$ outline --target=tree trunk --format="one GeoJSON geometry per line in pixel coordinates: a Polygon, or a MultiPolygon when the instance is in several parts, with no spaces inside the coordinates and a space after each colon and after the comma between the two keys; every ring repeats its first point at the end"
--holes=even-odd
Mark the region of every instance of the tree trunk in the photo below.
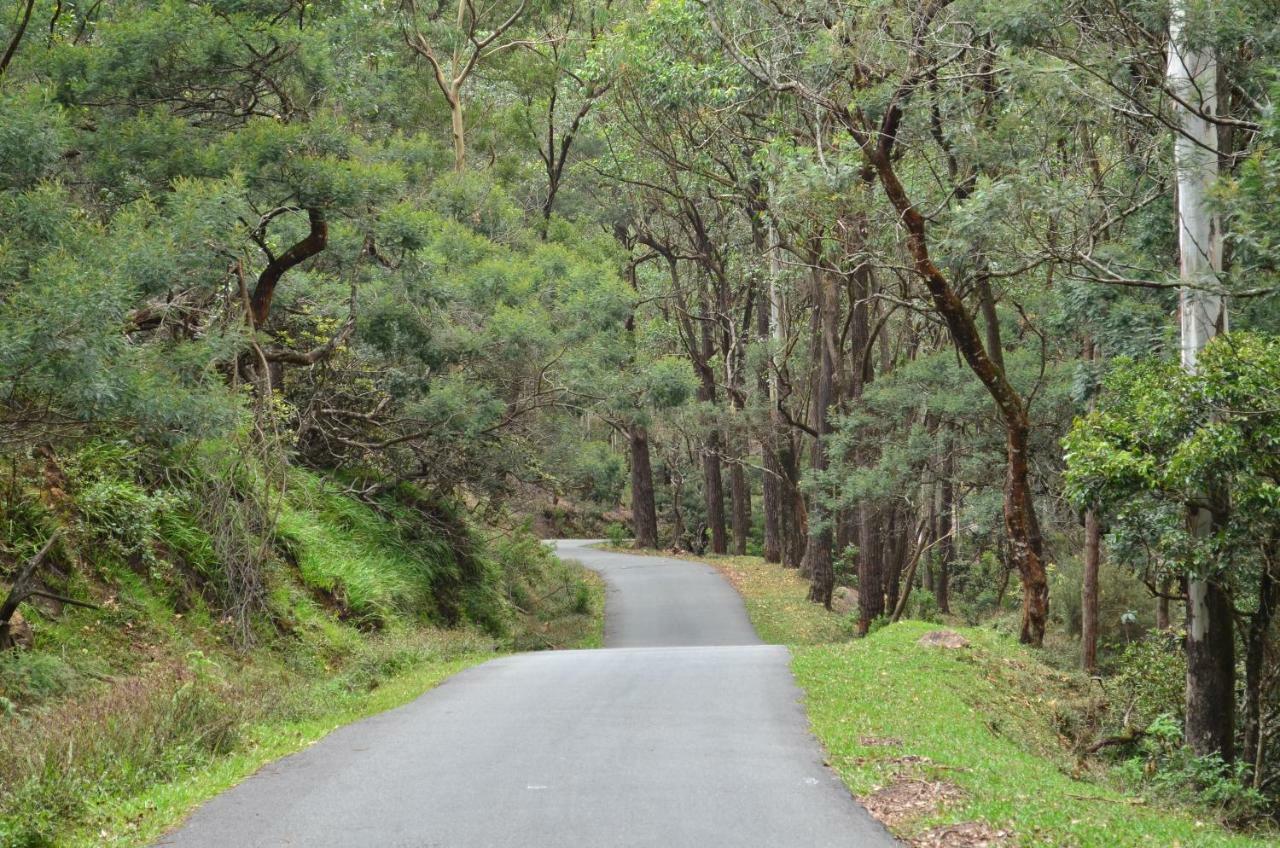
{"type": "Polygon", "coordinates": [[[1023,608],[1020,641],[1025,644],[1042,646],[1048,615],[1048,581],[1043,559],[1042,540],[1033,502],[1029,478],[1028,455],[1029,426],[1024,418],[1007,424],[1007,464],[1004,512],[1011,557],[1019,572],[1023,591],[1023,608]]]}
{"type": "MultiPolygon", "coordinates": [[[[814,272],[816,303],[819,320],[818,340],[821,354],[814,400],[818,436],[813,446],[812,469],[819,478],[828,468],[828,439],[833,430],[832,417],[836,400],[836,347],[839,341],[839,299],[836,281],[832,273],[821,270],[814,272]]],[[[811,522],[807,553],[810,569],[809,601],[830,608],[834,586],[834,572],[832,550],[833,529],[831,511],[818,492],[812,500],[815,519],[811,522]]],[[[817,489],[822,489],[820,480],[817,489]]]]}
{"type": "Polygon", "coordinates": [[[1172,582],[1165,578],[1160,584],[1160,592],[1156,599],[1156,629],[1163,632],[1168,630],[1171,626],[1170,605],[1169,595],[1172,591],[1172,582]]]}
{"type": "Polygon", "coordinates": [[[658,534],[656,506],[647,429],[643,425],[635,424],[628,429],[631,464],[632,516],[635,547],[645,549],[654,549],[658,547],[658,534]]]}
{"type": "Polygon", "coordinates": [[[782,517],[781,470],[772,444],[764,443],[762,447],[762,462],[764,469],[762,495],[763,525],[763,556],[766,562],[779,563],[782,559],[782,536],[781,521],[782,517]]]}
{"type": "Polygon", "coordinates": [[[725,521],[724,493],[720,449],[721,435],[718,429],[713,428],[709,435],[703,450],[702,461],[704,482],[705,508],[708,528],[710,532],[712,552],[718,554],[727,554],[727,541],[725,521]]]}
{"type": "MultiPolygon", "coordinates": [[[[1184,369],[1194,373],[1199,353],[1212,337],[1226,329],[1225,299],[1213,291],[1222,267],[1222,241],[1219,223],[1212,211],[1209,194],[1219,173],[1217,125],[1202,116],[1218,114],[1217,63],[1209,49],[1188,47],[1183,36],[1188,8],[1188,0],[1175,0],[1171,9],[1166,84],[1175,98],[1174,162],[1177,186],[1177,216],[1181,278],[1185,285],[1180,292],[1181,358],[1184,369]]],[[[1217,754],[1228,760],[1233,758],[1234,686],[1234,636],[1230,602],[1224,590],[1211,576],[1191,573],[1187,581],[1187,643],[1186,740],[1197,756],[1217,754]]],[[[1208,509],[1192,508],[1188,523],[1192,533],[1207,535],[1213,531],[1214,517],[1208,509]]]]}
{"type": "Polygon", "coordinates": [[[899,558],[899,534],[897,526],[897,508],[890,508],[882,518],[886,521],[881,537],[881,558],[884,568],[885,595],[886,609],[891,611],[897,607],[900,593],[901,560],[899,558]]]}
{"type": "Polygon", "coordinates": [[[1081,594],[1082,624],[1081,647],[1081,660],[1083,669],[1090,674],[1096,673],[1097,665],[1099,599],[1098,583],[1101,548],[1101,538],[1100,525],[1097,514],[1094,510],[1089,510],[1085,513],[1084,524],[1085,539],[1084,556],[1084,569],[1081,594]]]}
{"type": "Polygon", "coordinates": [[[683,480],[677,475],[667,474],[667,480],[671,490],[672,506],[671,522],[672,526],[672,547],[681,548],[686,531],[682,508],[683,480]]]}
{"type": "Polygon", "coordinates": [[[455,88],[450,99],[451,115],[451,132],[455,158],[454,171],[461,174],[466,168],[466,151],[463,103],[460,89],[455,88]]]}
{"type": "Polygon", "coordinates": [[[745,555],[751,524],[751,504],[750,491],[744,467],[740,459],[731,465],[730,470],[731,518],[732,534],[732,554],[740,556],[745,555]]]}
{"type": "Polygon", "coordinates": [[[1004,514],[1012,562],[1019,571],[1024,594],[1021,641],[1037,646],[1042,645],[1048,613],[1048,587],[1043,559],[1043,548],[1031,490],[1029,470],[1029,421],[1024,400],[986,349],[973,317],[949,279],[933,261],[929,248],[926,219],[913,204],[895,170],[892,157],[880,145],[873,149],[864,148],[870,164],[875,168],[886,195],[900,216],[915,269],[929,290],[935,309],[945,322],[957,350],[994,400],[1006,430],[1007,457],[1004,514]]]}
{"type": "Polygon", "coordinates": [[[885,613],[885,597],[881,551],[876,510],[872,504],[864,500],[858,507],[858,568],[859,634],[865,636],[874,620],[885,613]]]}
{"type": "Polygon", "coordinates": [[[948,445],[944,471],[940,484],[940,501],[937,530],[939,541],[938,569],[934,587],[935,599],[941,613],[951,614],[949,588],[950,572],[955,555],[954,522],[954,456],[948,445]]]}
{"type": "Polygon", "coordinates": [[[785,425],[780,419],[775,422],[778,436],[779,487],[781,500],[780,523],[782,547],[782,564],[788,568],[800,568],[804,558],[807,539],[807,522],[803,497],[799,489],[799,464],[794,437],[781,429],[785,425]]]}
{"type": "Polygon", "coordinates": [[[1232,608],[1227,595],[1217,581],[1188,580],[1187,637],[1186,742],[1198,756],[1217,754],[1229,762],[1234,756],[1234,727],[1235,645],[1231,618],[1232,608]]]}
{"type": "Polygon", "coordinates": [[[328,238],[328,225],[324,210],[313,207],[307,209],[309,228],[308,234],[277,257],[272,258],[257,279],[250,300],[250,309],[252,324],[255,329],[260,328],[266,323],[277,287],[284,274],[297,265],[325,250],[328,238]]]}
{"type": "Polygon", "coordinates": [[[1264,557],[1260,579],[1258,608],[1250,618],[1246,639],[1243,753],[1253,768],[1253,786],[1260,789],[1263,776],[1265,738],[1263,708],[1264,664],[1269,634],[1280,597],[1280,583],[1274,579],[1271,573],[1273,557],[1264,557]]]}

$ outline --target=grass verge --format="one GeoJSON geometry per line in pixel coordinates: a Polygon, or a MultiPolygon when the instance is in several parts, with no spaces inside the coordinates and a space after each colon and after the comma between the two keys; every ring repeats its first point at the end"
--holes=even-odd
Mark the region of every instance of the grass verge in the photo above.
{"type": "Polygon", "coordinates": [[[169,781],[149,785],[136,794],[120,796],[107,795],[95,803],[87,821],[55,843],[66,848],[130,848],[147,845],[178,824],[199,805],[244,780],[269,763],[299,751],[320,740],[341,726],[408,703],[459,671],[495,657],[494,651],[464,649],[460,654],[425,657],[369,691],[355,691],[334,697],[333,687],[318,685],[307,696],[314,703],[312,714],[304,717],[272,716],[240,728],[237,735],[243,740],[236,750],[222,756],[214,756],[187,769],[169,781]]]}
{"type": "Polygon", "coordinates": [[[921,647],[917,640],[939,625],[908,621],[882,628],[864,640],[852,640],[849,619],[806,602],[807,583],[796,574],[752,557],[702,557],[722,571],[744,597],[748,612],[763,640],[791,646],[796,680],[803,691],[813,731],[829,753],[829,761],[852,791],[909,844],[921,846],[1017,845],[1062,848],[1239,848],[1277,845],[1273,835],[1232,834],[1210,816],[1127,794],[1105,774],[1077,760],[1065,746],[1064,730],[1085,684],[1081,679],[1055,670],[1007,637],[983,628],[957,628],[971,645],[961,649],[921,647]]]}

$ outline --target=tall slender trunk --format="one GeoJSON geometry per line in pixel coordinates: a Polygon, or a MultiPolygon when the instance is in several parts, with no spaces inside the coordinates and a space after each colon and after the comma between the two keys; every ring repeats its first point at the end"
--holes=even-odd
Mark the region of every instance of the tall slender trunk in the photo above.
{"type": "Polygon", "coordinates": [[[886,609],[892,610],[897,607],[900,594],[900,583],[902,564],[900,557],[900,531],[898,527],[898,510],[890,507],[882,517],[886,522],[880,535],[881,547],[881,560],[884,566],[884,585],[886,609]]]}
{"type": "Polygon", "coordinates": [[[658,548],[658,534],[656,506],[647,429],[642,424],[633,424],[628,431],[631,466],[631,494],[633,521],[633,531],[636,547],[648,549],[658,548]]]}
{"type": "Polygon", "coordinates": [[[671,463],[664,461],[663,468],[664,481],[670,490],[671,494],[671,506],[672,546],[678,548],[682,546],[686,530],[683,514],[683,478],[677,473],[671,473],[671,463]]]}
{"type": "MultiPolygon", "coordinates": [[[[1200,351],[1215,335],[1226,330],[1225,299],[1214,291],[1222,265],[1222,239],[1219,223],[1210,206],[1209,193],[1219,173],[1217,125],[1203,116],[1218,113],[1217,62],[1208,48],[1188,46],[1183,38],[1189,4],[1186,0],[1175,0],[1171,10],[1166,84],[1173,95],[1176,124],[1174,158],[1177,186],[1177,213],[1181,278],[1185,284],[1180,294],[1181,360],[1186,371],[1195,372],[1200,351]]],[[[1232,608],[1223,586],[1211,575],[1191,573],[1187,582],[1187,637],[1186,740],[1198,756],[1217,754],[1230,761],[1233,755],[1235,659],[1232,608]]],[[[1206,535],[1213,531],[1215,517],[1211,509],[1191,508],[1187,523],[1193,534],[1206,535]]]]}
{"type": "Polygon", "coordinates": [[[1029,458],[1029,424],[1023,415],[1022,419],[1007,423],[1007,464],[1004,511],[1011,556],[1018,568],[1023,590],[1023,609],[1020,641],[1026,644],[1042,645],[1048,616],[1049,589],[1043,557],[1043,544],[1030,485],[1029,458]]]}
{"type": "MultiPolygon", "coordinates": [[[[773,445],[766,441],[761,446],[762,462],[764,470],[762,486],[763,538],[763,558],[770,563],[780,563],[782,558],[782,532],[781,521],[783,512],[781,486],[781,471],[773,445]]],[[[771,440],[771,434],[765,438],[771,440]]]]}
{"type": "Polygon", "coordinates": [[[462,173],[466,166],[466,148],[463,103],[460,87],[455,86],[450,98],[451,120],[451,132],[455,158],[454,167],[455,172],[462,173]]]}
{"type": "MultiPolygon", "coordinates": [[[[873,266],[867,257],[865,247],[869,223],[865,213],[857,212],[844,228],[846,253],[857,258],[857,264],[850,274],[849,323],[850,348],[849,377],[849,395],[851,404],[856,406],[861,403],[866,386],[873,380],[871,324],[871,299],[875,286],[873,266]]],[[[884,578],[877,510],[874,502],[864,498],[853,509],[852,519],[857,556],[859,620],[858,631],[860,635],[867,635],[871,622],[885,614],[884,578]]],[[[869,462],[866,450],[859,449],[853,458],[859,467],[869,462]]]]}
{"type": "MultiPolygon", "coordinates": [[[[817,270],[814,274],[816,304],[819,320],[818,342],[821,352],[814,401],[818,436],[813,447],[812,470],[820,477],[828,468],[828,437],[834,430],[832,420],[836,398],[836,347],[839,337],[839,303],[838,290],[834,274],[825,270],[817,270]]],[[[830,608],[834,586],[832,546],[833,532],[830,508],[823,502],[820,493],[812,498],[814,518],[811,522],[806,556],[810,567],[810,581],[809,600],[830,608]]]]}
{"type": "MultiPolygon", "coordinates": [[[[1081,592],[1081,616],[1082,620],[1081,643],[1081,663],[1084,670],[1091,674],[1096,673],[1099,624],[1099,573],[1101,557],[1101,523],[1095,510],[1090,509],[1084,515],[1084,535],[1083,574],[1081,592]]],[[[1085,344],[1084,359],[1091,362],[1099,359],[1099,348],[1090,340],[1085,344]]],[[[1088,406],[1092,410],[1095,405],[1091,399],[1088,406]]]]}
{"type": "Polygon", "coordinates": [[[1096,512],[1091,509],[1085,513],[1084,520],[1085,545],[1081,596],[1082,618],[1081,647],[1081,663],[1084,670],[1091,674],[1097,671],[1098,625],[1099,607],[1099,589],[1098,584],[1101,547],[1100,523],[1096,512]]]}
{"type": "Polygon", "coordinates": [[[914,205],[895,169],[894,160],[881,144],[873,148],[863,147],[870,165],[875,169],[885,194],[900,216],[915,269],[928,289],[935,308],[947,326],[956,349],[993,398],[1006,432],[1007,456],[1004,515],[1012,562],[1019,571],[1023,589],[1023,619],[1020,638],[1025,643],[1042,646],[1048,615],[1048,583],[1041,537],[1032,494],[1028,451],[1030,423],[1026,403],[985,345],[970,311],[946,275],[933,260],[930,252],[926,219],[914,205]]]}
{"type": "Polygon", "coordinates": [[[1260,789],[1264,774],[1265,736],[1263,721],[1263,708],[1264,664],[1269,635],[1280,598],[1280,583],[1272,574],[1275,556],[1264,556],[1259,583],[1259,606],[1250,618],[1246,637],[1243,753],[1253,768],[1253,786],[1260,789]]]}
{"type": "Polygon", "coordinates": [[[712,552],[718,554],[727,553],[727,539],[725,521],[724,491],[721,458],[721,432],[714,427],[707,437],[702,456],[702,466],[704,482],[705,509],[708,528],[710,532],[712,552]]]}
{"type": "Polygon", "coordinates": [[[741,454],[730,467],[731,522],[732,532],[732,554],[741,556],[746,554],[747,541],[750,534],[751,520],[751,496],[741,454]]]}
{"type": "Polygon", "coordinates": [[[859,635],[866,635],[872,622],[885,613],[885,595],[878,516],[873,504],[864,500],[857,508],[859,549],[858,562],[859,635]]]}
{"type": "MultiPolygon", "coordinates": [[[[764,471],[762,492],[763,526],[763,555],[766,562],[777,563],[783,561],[785,512],[787,504],[783,494],[783,470],[778,454],[781,435],[778,418],[779,390],[778,370],[771,354],[761,359],[757,376],[757,386],[761,397],[767,398],[770,412],[763,425],[764,434],[760,441],[764,471]]],[[[756,339],[762,343],[769,343],[780,336],[780,307],[777,280],[780,270],[778,237],[767,210],[768,195],[757,197],[751,213],[753,242],[760,255],[767,257],[768,277],[760,286],[755,322],[756,339]]]]}
{"type": "MultiPolygon", "coordinates": [[[[799,569],[802,565],[807,544],[807,520],[804,500],[799,487],[800,470],[798,452],[794,437],[788,433],[780,433],[778,458],[781,475],[780,479],[782,532],[782,562],[784,567],[799,569]]],[[[786,426],[780,419],[777,424],[780,428],[786,426]]]]}
{"type": "Polygon", "coordinates": [[[934,589],[936,601],[940,612],[950,614],[950,574],[955,555],[954,525],[954,454],[948,444],[940,487],[940,500],[937,531],[939,540],[938,567],[934,589]]]}

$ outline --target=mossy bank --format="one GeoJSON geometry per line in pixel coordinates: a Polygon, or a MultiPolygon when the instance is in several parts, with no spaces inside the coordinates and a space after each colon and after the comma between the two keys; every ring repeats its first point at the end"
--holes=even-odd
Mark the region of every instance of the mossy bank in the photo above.
{"type": "Polygon", "coordinates": [[[39,577],[43,588],[94,608],[35,597],[21,609],[31,629],[30,644],[0,653],[0,845],[7,847],[145,845],[198,804],[273,760],[315,741],[342,724],[408,701],[456,671],[506,651],[599,644],[603,591],[596,577],[556,559],[546,546],[519,527],[482,528],[455,502],[432,498],[407,485],[368,495],[352,480],[335,480],[293,468],[267,490],[264,468],[239,457],[228,446],[208,445],[157,461],[123,443],[107,442],[59,455],[34,453],[13,467],[3,504],[5,571],[11,574],[54,531],[60,535],[39,577]],[[256,492],[276,492],[265,504],[256,492]]]}

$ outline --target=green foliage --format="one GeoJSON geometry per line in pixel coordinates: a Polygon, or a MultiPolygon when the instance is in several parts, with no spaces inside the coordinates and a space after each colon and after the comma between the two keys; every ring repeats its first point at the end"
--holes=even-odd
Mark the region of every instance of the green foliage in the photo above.
{"type": "Polygon", "coordinates": [[[614,451],[608,443],[592,441],[578,446],[575,454],[565,469],[568,484],[573,491],[598,504],[612,506],[618,503],[627,481],[627,471],[624,458],[614,451]]]}
{"type": "Polygon", "coordinates": [[[1068,462],[1067,492],[1078,505],[1100,508],[1111,522],[1111,536],[1117,556],[1124,562],[1198,575],[1242,576],[1232,570],[1243,566],[1280,526],[1280,409],[1274,403],[1274,387],[1280,383],[1280,341],[1271,336],[1237,332],[1220,337],[1203,351],[1195,375],[1166,363],[1123,363],[1108,377],[1097,411],[1078,421],[1064,443],[1068,462]],[[1188,532],[1183,516],[1186,505],[1215,497],[1231,504],[1230,512],[1219,509],[1220,521],[1212,534],[1201,538],[1188,532]]]}
{"type": "Polygon", "coordinates": [[[610,544],[616,547],[621,546],[628,542],[632,537],[630,530],[625,526],[616,522],[612,522],[605,527],[605,535],[610,544]]]}
{"type": "Polygon", "coordinates": [[[1118,734],[1144,729],[1162,716],[1171,717],[1180,723],[1183,714],[1186,662],[1178,633],[1157,633],[1128,645],[1113,662],[1111,671],[1105,683],[1112,706],[1107,717],[1111,729],[1118,734]]]}
{"type": "Polygon", "coordinates": [[[1250,784],[1250,764],[1239,762],[1228,765],[1219,756],[1198,757],[1183,744],[1182,723],[1177,717],[1166,714],[1157,717],[1149,723],[1138,745],[1138,753],[1120,764],[1116,770],[1127,782],[1142,786],[1148,791],[1166,800],[1194,804],[1208,808],[1223,820],[1239,825],[1260,818],[1267,809],[1267,798],[1250,784]]]}

